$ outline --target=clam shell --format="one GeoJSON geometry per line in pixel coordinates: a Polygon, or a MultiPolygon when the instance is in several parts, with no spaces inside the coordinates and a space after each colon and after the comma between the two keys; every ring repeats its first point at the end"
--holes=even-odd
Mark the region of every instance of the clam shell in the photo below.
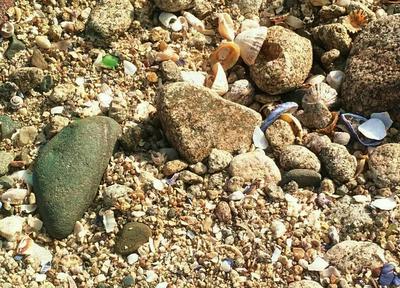
{"type": "Polygon", "coordinates": [[[210,59],[211,64],[213,65],[218,62],[220,62],[225,71],[231,68],[235,65],[239,58],[241,52],[240,48],[236,43],[232,42],[222,42],[215,51],[211,54],[210,59]]]}
{"type": "Polygon", "coordinates": [[[229,14],[225,13],[222,13],[218,14],[218,31],[221,36],[230,41],[234,40],[235,34],[234,28],[234,24],[232,19],[229,14]]]}
{"type": "Polygon", "coordinates": [[[385,138],[387,134],[386,135],[386,130],[385,125],[380,119],[372,118],[363,123],[359,126],[358,127],[358,131],[364,135],[366,137],[370,139],[377,140],[381,140],[385,138]]]}
{"type": "Polygon", "coordinates": [[[224,70],[221,64],[219,62],[215,64],[214,63],[212,70],[213,70],[214,80],[210,88],[215,91],[221,96],[228,92],[229,88],[229,87],[226,75],[224,70]]]}
{"type": "Polygon", "coordinates": [[[183,15],[186,19],[189,24],[194,27],[197,31],[202,32],[205,30],[205,26],[203,22],[204,21],[202,21],[192,14],[188,12],[184,12],[183,15]]]}
{"type": "Polygon", "coordinates": [[[384,123],[386,130],[390,128],[393,123],[393,121],[390,116],[388,112],[380,112],[378,113],[372,113],[370,117],[371,118],[375,118],[380,120],[384,123]]]}
{"type": "Polygon", "coordinates": [[[6,22],[2,24],[1,28],[0,33],[3,38],[9,38],[13,36],[14,34],[14,27],[13,23],[9,22],[6,22]]]}
{"type": "Polygon", "coordinates": [[[42,266],[46,264],[51,261],[53,257],[51,253],[48,249],[38,245],[29,237],[25,236],[26,237],[22,238],[17,247],[17,253],[21,255],[30,255],[40,261],[40,262],[42,266]]]}
{"type": "Polygon", "coordinates": [[[165,27],[170,28],[171,28],[172,24],[178,20],[178,17],[175,15],[171,13],[165,12],[161,12],[159,16],[159,20],[165,27]]]}
{"type": "Polygon", "coordinates": [[[260,128],[261,127],[255,127],[252,138],[254,144],[256,148],[265,149],[267,149],[269,145],[264,133],[263,132],[260,128]]]}
{"type": "Polygon", "coordinates": [[[345,73],[342,71],[338,70],[334,70],[329,73],[326,78],[326,82],[333,88],[338,92],[343,82],[345,77],[345,73]]]}
{"type": "Polygon", "coordinates": [[[47,36],[36,36],[35,41],[36,45],[43,49],[50,49],[51,47],[51,43],[48,39],[47,36]]]}
{"type": "Polygon", "coordinates": [[[375,200],[370,203],[371,206],[377,208],[381,210],[388,210],[386,211],[393,210],[397,205],[396,200],[392,198],[380,198],[375,200]]]}
{"type": "Polygon", "coordinates": [[[126,60],[124,60],[123,63],[124,69],[124,73],[129,76],[130,76],[134,75],[137,71],[137,67],[132,63],[126,60]]]}
{"type": "Polygon", "coordinates": [[[343,122],[353,137],[357,139],[361,144],[367,147],[371,147],[378,146],[381,142],[382,141],[365,138],[361,133],[359,133],[358,131],[355,127],[369,120],[362,116],[356,114],[348,113],[342,113],[341,115],[340,113],[340,118],[343,122]]]}
{"type": "Polygon", "coordinates": [[[238,45],[240,49],[240,55],[245,63],[248,65],[253,65],[260,51],[267,36],[268,32],[268,28],[263,26],[259,27],[246,30],[238,34],[234,41],[238,45]]]}

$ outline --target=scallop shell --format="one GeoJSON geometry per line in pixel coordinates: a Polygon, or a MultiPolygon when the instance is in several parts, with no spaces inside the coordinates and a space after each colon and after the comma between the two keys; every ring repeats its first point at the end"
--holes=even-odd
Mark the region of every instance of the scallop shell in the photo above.
{"type": "Polygon", "coordinates": [[[184,12],[183,15],[191,26],[193,26],[197,31],[202,32],[205,30],[205,26],[203,22],[204,21],[202,21],[192,14],[188,12],[184,12]]]}
{"type": "Polygon", "coordinates": [[[221,96],[228,92],[229,88],[229,87],[226,75],[224,70],[221,64],[219,62],[215,64],[214,64],[212,69],[213,71],[214,80],[211,86],[211,89],[217,92],[221,96]]]}
{"type": "Polygon", "coordinates": [[[220,62],[225,71],[231,68],[235,65],[239,58],[240,54],[241,53],[240,48],[236,43],[232,42],[222,42],[215,51],[211,54],[210,59],[211,64],[213,65],[218,62],[220,62]]]}
{"type": "Polygon", "coordinates": [[[240,55],[245,63],[248,65],[253,65],[260,51],[267,36],[268,31],[267,27],[262,26],[260,27],[246,30],[237,35],[234,41],[240,48],[240,55]]]}
{"type": "Polygon", "coordinates": [[[13,36],[14,34],[14,27],[13,23],[9,22],[5,22],[1,27],[0,33],[2,37],[7,38],[9,38],[13,36]]]}
{"type": "Polygon", "coordinates": [[[304,96],[302,101],[303,107],[308,105],[309,104],[314,104],[321,101],[328,107],[330,107],[337,103],[337,91],[327,84],[323,82],[319,83],[311,86],[304,96]]]}
{"type": "Polygon", "coordinates": [[[163,51],[155,53],[155,61],[160,62],[171,60],[175,62],[179,60],[179,56],[172,48],[168,48],[163,51]]]}
{"type": "Polygon", "coordinates": [[[225,13],[222,13],[218,14],[218,31],[221,36],[230,41],[234,40],[235,34],[234,28],[234,24],[232,19],[229,14],[225,13]]]}
{"type": "Polygon", "coordinates": [[[329,73],[326,78],[326,82],[333,88],[338,92],[343,82],[345,77],[345,73],[342,71],[338,70],[334,70],[329,73]]]}
{"type": "Polygon", "coordinates": [[[36,45],[43,49],[50,49],[51,47],[51,43],[47,37],[48,36],[36,36],[35,41],[36,45]]]}

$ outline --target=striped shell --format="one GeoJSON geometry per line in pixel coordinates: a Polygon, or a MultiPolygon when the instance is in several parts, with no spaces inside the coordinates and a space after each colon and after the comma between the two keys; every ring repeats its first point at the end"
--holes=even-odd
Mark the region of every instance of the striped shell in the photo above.
{"type": "Polygon", "coordinates": [[[237,35],[234,41],[240,48],[240,55],[245,63],[248,65],[253,65],[260,51],[267,36],[268,31],[267,27],[263,26],[259,27],[246,30],[237,35]]]}

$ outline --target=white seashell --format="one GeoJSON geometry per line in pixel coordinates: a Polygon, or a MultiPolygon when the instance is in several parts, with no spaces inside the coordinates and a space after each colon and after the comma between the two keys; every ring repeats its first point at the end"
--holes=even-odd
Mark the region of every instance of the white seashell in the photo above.
{"type": "Polygon", "coordinates": [[[260,51],[267,36],[268,32],[268,28],[263,26],[260,27],[246,30],[237,35],[234,41],[240,48],[240,55],[245,63],[248,65],[253,65],[260,51]]]}
{"type": "Polygon", "coordinates": [[[265,149],[269,148],[268,147],[268,142],[263,131],[258,127],[259,126],[255,127],[253,134],[253,142],[256,148],[265,149]]]}
{"type": "Polygon", "coordinates": [[[334,70],[329,73],[326,78],[326,82],[333,88],[338,92],[343,82],[345,77],[345,73],[342,71],[338,70],[334,70]]]}
{"type": "Polygon", "coordinates": [[[128,264],[132,265],[132,264],[136,263],[139,259],[139,255],[135,253],[131,253],[133,254],[129,254],[127,257],[127,260],[128,264]]]}
{"type": "Polygon", "coordinates": [[[152,184],[154,189],[159,190],[157,191],[162,191],[165,189],[165,185],[164,182],[158,179],[154,179],[152,184]]]}
{"type": "Polygon", "coordinates": [[[114,217],[114,213],[112,210],[108,210],[104,213],[103,218],[103,222],[106,232],[109,233],[114,232],[114,230],[117,225],[116,221],[114,217]]]}
{"type": "Polygon", "coordinates": [[[276,263],[278,261],[282,251],[280,247],[275,247],[273,254],[271,256],[271,263],[276,263]]]}
{"type": "Polygon", "coordinates": [[[50,262],[51,262],[52,258],[53,258],[51,253],[48,249],[38,245],[29,237],[25,236],[19,243],[17,247],[17,253],[21,255],[30,255],[40,261],[40,262],[42,266],[50,262]]]}
{"type": "Polygon", "coordinates": [[[253,19],[245,19],[241,24],[240,32],[243,32],[247,30],[260,27],[260,26],[259,22],[253,19]]]}
{"type": "Polygon", "coordinates": [[[309,104],[313,104],[322,100],[324,104],[328,107],[332,106],[332,105],[336,104],[337,100],[337,96],[338,94],[336,90],[327,84],[323,82],[316,84],[310,88],[310,92],[306,95],[304,96],[303,101],[303,105],[309,104]]]}
{"type": "Polygon", "coordinates": [[[308,78],[305,82],[306,84],[310,84],[313,85],[321,83],[325,81],[325,76],[320,74],[318,75],[314,75],[308,78]]]}
{"type": "Polygon", "coordinates": [[[368,195],[369,196],[365,195],[354,195],[353,198],[357,203],[367,203],[371,201],[371,197],[368,195]]]}
{"type": "Polygon", "coordinates": [[[366,137],[370,139],[377,140],[381,140],[385,138],[387,134],[385,125],[380,119],[372,118],[363,123],[359,126],[358,127],[358,131],[366,137]]]}
{"type": "Polygon", "coordinates": [[[317,256],[315,260],[310,264],[308,266],[308,270],[311,271],[315,271],[320,272],[327,268],[329,266],[329,262],[326,261],[322,258],[318,256],[317,256]]]}
{"type": "Polygon", "coordinates": [[[206,75],[204,72],[194,71],[181,71],[181,76],[184,82],[188,82],[189,83],[200,86],[204,86],[205,85],[206,75]]]}
{"type": "Polygon", "coordinates": [[[232,193],[229,196],[229,200],[236,201],[238,201],[244,199],[245,196],[242,191],[236,191],[232,193]]]}
{"type": "Polygon", "coordinates": [[[53,115],[62,114],[64,110],[64,106],[58,106],[51,108],[50,112],[52,116],[53,115]]]}
{"type": "Polygon", "coordinates": [[[372,113],[370,117],[371,118],[377,119],[381,120],[384,124],[387,131],[390,128],[393,123],[392,119],[391,118],[389,113],[387,112],[380,112],[378,113],[372,113]]]}
{"type": "Polygon", "coordinates": [[[39,232],[43,226],[43,222],[39,219],[30,215],[27,220],[27,223],[30,228],[34,231],[39,232]]]}
{"type": "Polygon", "coordinates": [[[36,36],[35,41],[36,45],[40,47],[41,48],[46,49],[50,49],[51,47],[51,43],[48,39],[47,36],[36,36]]]}
{"type": "Polygon", "coordinates": [[[297,17],[293,16],[294,15],[290,15],[286,18],[285,22],[291,27],[296,30],[304,27],[304,24],[302,20],[297,17]]]}
{"type": "Polygon", "coordinates": [[[143,211],[134,211],[130,214],[133,216],[139,218],[144,216],[147,214],[143,211]]]}
{"type": "Polygon", "coordinates": [[[9,38],[13,36],[14,34],[14,27],[13,23],[9,22],[4,22],[1,27],[0,34],[3,38],[9,38]]]}
{"type": "Polygon", "coordinates": [[[110,106],[111,102],[112,102],[113,98],[110,94],[103,93],[99,93],[97,96],[97,99],[99,103],[101,109],[103,109],[107,110],[110,106]]]}
{"type": "Polygon", "coordinates": [[[25,221],[25,219],[19,216],[10,216],[4,218],[0,220],[0,235],[4,238],[9,241],[13,241],[17,238],[15,237],[22,232],[23,225],[25,221]]]}
{"type": "Polygon", "coordinates": [[[155,288],[167,288],[168,286],[168,282],[159,282],[161,283],[157,284],[155,288]]]}
{"type": "Polygon", "coordinates": [[[227,79],[226,74],[221,64],[219,62],[215,64],[214,65],[212,69],[214,75],[214,79],[213,83],[210,88],[215,91],[221,96],[228,92],[229,88],[228,80],[227,79]]]}
{"type": "Polygon", "coordinates": [[[17,188],[11,188],[1,195],[1,201],[4,202],[8,202],[11,204],[21,204],[26,197],[27,197],[29,192],[28,191],[27,189],[17,188]]]}
{"type": "Polygon", "coordinates": [[[202,21],[192,14],[188,12],[184,12],[183,15],[191,26],[193,26],[197,31],[202,32],[205,30],[205,26],[203,22],[204,21],[202,21]]]}
{"type": "Polygon", "coordinates": [[[158,279],[158,276],[154,271],[150,270],[146,272],[146,282],[148,282],[149,283],[154,281],[158,279]]]}
{"type": "Polygon", "coordinates": [[[159,20],[165,27],[170,28],[171,28],[172,24],[176,22],[178,19],[179,18],[175,15],[171,13],[165,12],[161,12],[159,16],[159,20]]]}
{"type": "Polygon", "coordinates": [[[137,67],[132,63],[128,61],[124,60],[123,63],[124,68],[124,72],[125,74],[130,76],[134,75],[137,71],[137,67]]]}
{"type": "Polygon", "coordinates": [[[235,36],[234,25],[233,21],[229,14],[225,13],[222,13],[218,14],[218,31],[220,35],[229,41],[231,41],[233,40],[235,36]]]}
{"type": "Polygon", "coordinates": [[[271,229],[273,233],[274,238],[279,238],[283,236],[286,232],[286,229],[285,224],[278,220],[274,220],[271,225],[271,229]]]}
{"type": "Polygon", "coordinates": [[[171,29],[176,32],[183,30],[181,29],[187,30],[188,28],[188,23],[185,17],[179,15],[178,20],[171,24],[171,29]]]}
{"type": "Polygon", "coordinates": [[[375,208],[377,208],[381,210],[387,210],[385,211],[393,210],[397,205],[396,200],[392,198],[380,198],[371,202],[370,205],[375,208]]]}
{"type": "Polygon", "coordinates": [[[22,107],[23,103],[24,102],[22,97],[16,95],[12,97],[11,96],[10,103],[11,107],[14,109],[18,109],[22,107]]]}

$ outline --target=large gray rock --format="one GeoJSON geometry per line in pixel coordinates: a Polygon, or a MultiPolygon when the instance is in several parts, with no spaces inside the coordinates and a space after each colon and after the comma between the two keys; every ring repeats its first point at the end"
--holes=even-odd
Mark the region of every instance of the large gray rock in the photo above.
{"type": "Polygon", "coordinates": [[[263,50],[256,59],[255,64],[250,66],[250,71],[251,77],[260,89],[270,94],[281,94],[295,89],[301,86],[311,70],[313,58],[312,48],[310,40],[300,36],[291,30],[278,26],[271,26],[268,31],[268,36],[264,44],[263,50]]]}
{"type": "Polygon", "coordinates": [[[369,170],[369,174],[372,179],[377,186],[382,188],[385,187],[394,187],[400,185],[400,144],[392,143],[380,146],[375,149],[370,156],[368,162],[369,170]]]}
{"type": "Polygon", "coordinates": [[[255,126],[260,125],[261,119],[260,114],[248,108],[224,99],[215,92],[207,88],[183,82],[178,82],[164,86],[157,100],[157,109],[159,118],[164,131],[169,141],[184,158],[191,163],[195,163],[204,159],[210,155],[212,148],[233,152],[242,149],[249,149],[252,142],[252,137],[255,126]]]}
{"type": "Polygon", "coordinates": [[[117,39],[119,35],[127,31],[131,24],[133,19],[134,8],[129,0],[102,0],[95,6],[91,12],[90,17],[86,25],[86,35],[99,46],[106,46],[117,39]]]}
{"type": "Polygon", "coordinates": [[[346,75],[342,88],[342,102],[348,110],[367,115],[374,112],[387,111],[391,110],[392,114],[397,118],[400,117],[400,109],[398,108],[400,103],[400,66],[399,62],[400,40],[400,14],[396,14],[381,18],[368,24],[356,38],[352,47],[345,71],[346,75]]]}
{"type": "Polygon", "coordinates": [[[51,236],[59,239],[68,236],[72,231],[76,221],[81,218],[94,199],[104,172],[111,156],[120,131],[119,125],[113,120],[107,117],[98,116],[81,120],[77,120],[65,128],[40,150],[33,171],[33,186],[37,201],[38,209],[47,231],[51,236]]]}

